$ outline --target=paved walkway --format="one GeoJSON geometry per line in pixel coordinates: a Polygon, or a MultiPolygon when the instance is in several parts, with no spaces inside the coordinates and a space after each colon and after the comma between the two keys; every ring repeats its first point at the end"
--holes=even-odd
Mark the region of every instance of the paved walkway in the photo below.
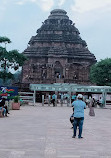
{"type": "Polygon", "coordinates": [[[43,107],[39,105],[34,107],[32,106],[24,106],[19,110],[11,110],[9,117],[5,118],[0,118],[0,158],[111,158],[111,109],[95,109],[96,116],[92,117],[88,115],[89,110],[88,107],[85,111],[85,117],[83,133],[84,139],[72,138],[73,130],[71,129],[71,125],[69,121],[69,118],[72,112],[72,107],[46,107],[48,106],[43,107]]]}

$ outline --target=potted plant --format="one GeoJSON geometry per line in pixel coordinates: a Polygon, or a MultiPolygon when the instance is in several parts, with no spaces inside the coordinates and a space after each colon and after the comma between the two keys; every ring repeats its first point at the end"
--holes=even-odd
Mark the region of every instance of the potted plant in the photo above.
{"type": "Polygon", "coordinates": [[[20,108],[20,101],[19,103],[20,97],[19,96],[15,96],[14,98],[14,102],[12,104],[12,110],[19,110],[20,108]]]}

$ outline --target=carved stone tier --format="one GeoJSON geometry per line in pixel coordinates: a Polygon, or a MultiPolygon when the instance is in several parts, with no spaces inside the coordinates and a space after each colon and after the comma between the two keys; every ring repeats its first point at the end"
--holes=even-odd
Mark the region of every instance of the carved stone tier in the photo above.
{"type": "Polygon", "coordinates": [[[81,39],[79,31],[75,26],[75,25],[69,18],[66,11],[61,9],[56,9],[52,11],[51,12],[48,18],[43,22],[41,27],[37,30],[37,34],[31,38],[29,42],[29,45],[26,50],[22,53],[25,55],[29,58],[29,60],[25,62],[24,66],[23,67],[23,72],[22,83],[53,83],[57,82],[58,83],[60,82],[69,83],[90,84],[89,78],[89,74],[90,66],[96,62],[96,59],[94,55],[88,50],[87,45],[85,41],[81,39]]]}

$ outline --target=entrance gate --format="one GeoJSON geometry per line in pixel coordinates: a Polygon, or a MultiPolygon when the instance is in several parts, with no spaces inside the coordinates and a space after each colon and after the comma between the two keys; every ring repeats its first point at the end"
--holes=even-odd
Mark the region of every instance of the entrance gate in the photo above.
{"type": "MultiPolygon", "coordinates": [[[[104,107],[106,104],[106,97],[107,93],[111,93],[111,87],[109,86],[81,86],[76,84],[64,83],[57,83],[53,84],[30,84],[30,90],[34,91],[34,96],[36,96],[35,93],[36,95],[36,91],[51,92],[55,92],[56,95],[59,92],[67,92],[69,95],[69,105],[71,105],[71,93],[73,92],[82,93],[86,92],[84,93],[89,93],[89,92],[93,94],[94,92],[94,94],[98,94],[98,93],[102,94],[102,97],[104,101],[104,107]]],[[[44,104],[44,99],[41,101],[43,101],[42,104],[44,104]]]]}

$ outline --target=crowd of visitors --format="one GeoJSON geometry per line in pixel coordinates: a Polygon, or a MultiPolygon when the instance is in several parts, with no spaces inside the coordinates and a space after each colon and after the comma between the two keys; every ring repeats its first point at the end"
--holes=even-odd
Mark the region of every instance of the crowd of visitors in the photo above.
{"type": "MultiPolygon", "coordinates": [[[[78,128],[79,132],[78,137],[79,139],[83,138],[82,135],[84,119],[84,109],[86,109],[86,105],[89,109],[89,115],[91,116],[95,116],[94,107],[96,107],[98,103],[98,105],[103,105],[104,103],[104,101],[102,97],[101,96],[99,100],[98,100],[91,96],[89,98],[85,98],[85,96],[81,94],[76,95],[74,92],[71,96],[71,103],[73,108],[73,112],[70,117],[70,121],[72,125],[73,130],[73,134],[72,138],[76,138],[77,130],[78,128]]],[[[9,113],[8,108],[5,103],[6,101],[5,97],[4,99],[3,97],[1,101],[0,99],[0,111],[2,112],[2,116],[8,116],[9,113]]],[[[53,94],[51,98],[51,102],[53,103],[53,106],[56,106],[57,96],[56,94],[53,94]]],[[[68,97],[68,95],[64,94],[65,95],[61,94],[62,101],[65,97],[66,100],[68,97]]]]}

